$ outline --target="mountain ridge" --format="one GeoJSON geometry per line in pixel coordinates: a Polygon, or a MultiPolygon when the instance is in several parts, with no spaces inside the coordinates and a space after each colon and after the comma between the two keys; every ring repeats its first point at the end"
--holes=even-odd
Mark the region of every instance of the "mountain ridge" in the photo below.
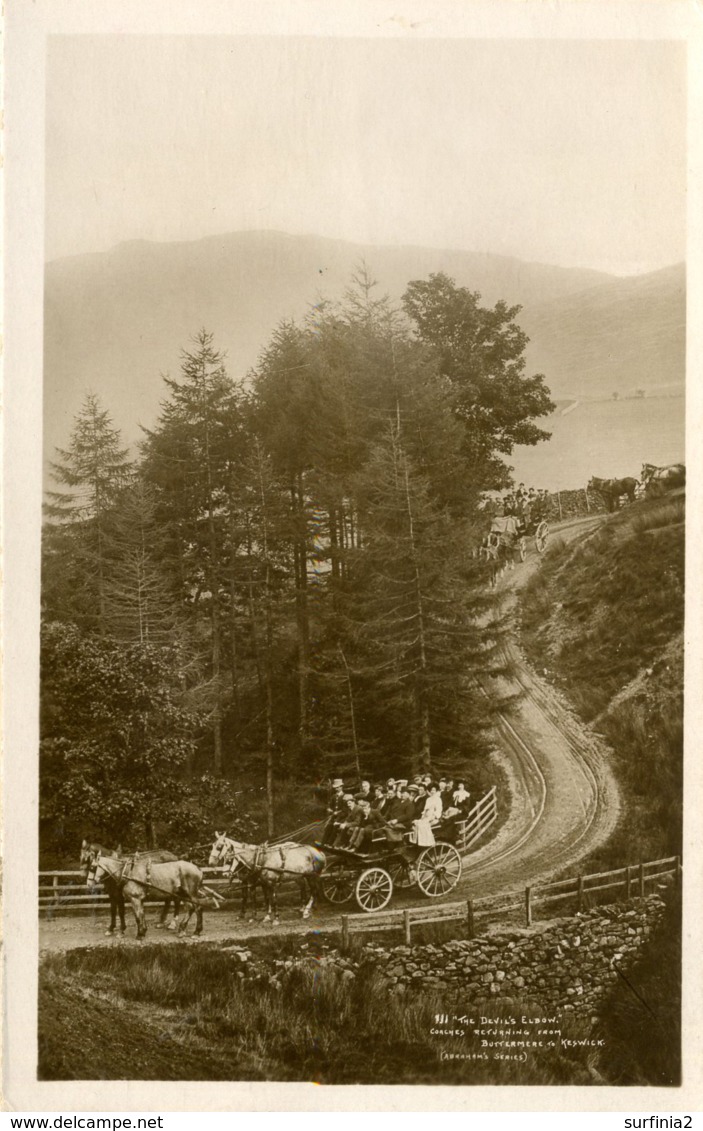
{"type": "Polygon", "coordinates": [[[152,425],[164,394],[161,374],[177,372],[182,349],[203,324],[214,333],[217,346],[228,353],[230,374],[241,377],[253,366],[277,324],[284,319],[301,320],[319,298],[340,299],[360,261],[365,260],[382,293],[398,301],[409,281],[442,270],[481,295],[481,303],[492,306],[500,299],[523,308],[517,318],[531,339],[526,356],[528,372],[542,372],[556,396],[629,389],[641,384],[683,381],[683,323],[685,292],[684,268],[675,266],[644,276],[614,276],[592,270],[531,263],[492,253],[429,248],[357,244],[318,236],[302,236],[269,230],[226,233],[171,244],[144,240],[126,241],[109,250],[49,260],[45,273],[45,456],[50,458],[55,446],[65,444],[86,389],[98,395],[129,443],[137,437],[139,424],[152,425]]]}

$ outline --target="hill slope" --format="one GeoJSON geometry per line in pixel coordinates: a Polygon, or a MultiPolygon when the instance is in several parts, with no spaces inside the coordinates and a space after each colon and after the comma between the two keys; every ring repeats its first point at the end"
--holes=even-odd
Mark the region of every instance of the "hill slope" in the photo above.
{"type": "Polygon", "coordinates": [[[571,294],[526,307],[520,319],[531,340],[527,356],[530,370],[545,372],[554,395],[592,396],[629,395],[639,389],[655,391],[683,384],[685,369],[685,273],[683,264],[644,276],[610,281],[576,294],[571,294]]]}
{"type": "Polygon", "coordinates": [[[608,519],[597,532],[573,548],[555,544],[539,572],[529,581],[522,598],[522,639],[529,658],[560,687],[585,720],[607,739],[614,751],[614,766],[624,798],[622,823],[608,848],[609,858],[634,861],[679,852],[681,840],[683,716],[684,501],[680,498],[637,504],[608,519]]]}
{"type": "MultiPolygon", "coordinates": [[[[522,321],[534,339],[528,361],[532,371],[542,369],[554,391],[577,388],[585,395],[606,359],[608,393],[616,371],[622,388],[641,384],[646,359],[653,356],[651,338],[661,337],[664,343],[657,357],[671,357],[665,379],[673,372],[678,380],[679,291],[667,276],[648,288],[645,281],[620,280],[597,272],[528,263],[506,257],[414,247],[371,247],[310,236],[291,236],[275,232],[240,232],[181,244],[125,243],[105,253],[72,257],[48,263],[45,277],[44,388],[45,453],[50,457],[56,445],[65,443],[86,388],[96,391],[129,442],[139,435],[138,423],[152,424],[162,395],[161,373],[178,371],[180,350],[203,324],[214,333],[218,347],[228,351],[231,375],[242,375],[253,365],[276,324],[283,318],[301,318],[320,296],[341,297],[357,264],[365,258],[382,291],[398,300],[409,280],[442,270],[481,294],[484,302],[491,305],[501,298],[525,308],[522,321]],[[583,303],[595,312],[588,325],[588,362],[579,367],[583,335],[578,336],[579,312],[583,303]],[[614,297],[624,286],[630,297],[605,334],[598,311],[615,309],[614,297]],[[573,348],[568,358],[556,348],[563,335],[573,348]],[[643,324],[650,329],[646,349],[639,344],[643,324]]],[[[664,370],[657,362],[655,377],[662,382],[664,370]]]]}

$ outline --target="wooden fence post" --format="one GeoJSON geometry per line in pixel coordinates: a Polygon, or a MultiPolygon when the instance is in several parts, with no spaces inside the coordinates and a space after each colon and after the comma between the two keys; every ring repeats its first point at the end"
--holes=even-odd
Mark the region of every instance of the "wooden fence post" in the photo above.
{"type": "Polygon", "coordinates": [[[631,866],[628,864],[626,868],[626,899],[630,900],[631,896],[631,866]]]}
{"type": "Polygon", "coordinates": [[[557,499],[559,511],[560,521],[563,521],[562,504],[561,506],[560,492],[557,492],[557,499]]]}
{"type": "Polygon", "coordinates": [[[525,892],[525,907],[526,925],[529,926],[532,924],[532,909],[531,894],[532,890],[531,887],[526,887],[525,892]]]}
{"type": "Polygon", "coordinates": [[[639,867],[639,891],[640,897],[645,897],[645,880],[644,863],[640,862],[639,867]]]}
{"type": "Polygon", "coordinates": [[[578,912],[583,911],[584,903],[584,877],[580,874],[577,879],[577,900],[578,912]]]}
{"type": "Polygon", "coordinates": [[[403,920],[405,940],[405,945],[410,946],[411,944],[411,930],[410,909],[404,909],[403,914],[403,920]]]}
{"type": "Polygon", "coordinates": [[[59,890],[59,877],[54,874],[52,883],[53,889],[53,893],[54,903],[58,905],[60,901],[59,890]]]}
{"type": "Polygon", "coordinates": [[[587,509],[587,513],[590,513],[590,503],[587,488],[584,488],[584,491],[587,509]]]}
{"type": "Polygon", "coordinates": [[[681,857],[676,855],[675,862],[676,860],[675,867],[676,868],[675,875],[675,885],[678,891],[682,886],[682,870],[681,857]]]}
{"type": "Polygon", "coordinates": [[[474,901],[470,898],[467,902],[467,935],[470,940],[475,938],[475,928],[474,905],[474,901]]]}
{"type": "Polygon", "coordinates": [[[348,916],[343,914],[342,919],[342,950],[345,951],[349,949],[349,931],[348,916]]]}

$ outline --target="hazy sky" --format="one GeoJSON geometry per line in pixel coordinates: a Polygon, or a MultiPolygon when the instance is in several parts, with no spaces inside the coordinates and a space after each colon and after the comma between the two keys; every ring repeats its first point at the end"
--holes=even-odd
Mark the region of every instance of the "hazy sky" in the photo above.
{"type": "Polygon", "coordinates": [[[397,40],[128,36],[52,37],[47,72],[46,256],[105,249],[126,239],[182,240],[241,229],[277,229],[294,233],[308,232],[367,243],[400,243],[494,252],[568,266],[590,266],[623,274],[654,269],[685,257],[685,47],[676,43],[595,41],[397,40]]]}

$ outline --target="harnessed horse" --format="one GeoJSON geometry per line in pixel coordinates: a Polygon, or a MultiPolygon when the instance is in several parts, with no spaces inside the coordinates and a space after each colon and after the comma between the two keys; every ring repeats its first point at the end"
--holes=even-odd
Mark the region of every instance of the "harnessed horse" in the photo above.
{"type": "Polygon", "coordinates": [[[159,863],[140,856],[124,859],[113,857],[98,856],[94,861],[88,874],[88,882],[104,882],[105,876],[121,888],[124,897],[130,901],[137,926],[137,939],[144,939],[147,929],[144,902],[147,898],[178,900],[185,905],[178,921],[178,935],[183,936],[194,910],[196,914],[195,936],[202,934],[203,920],[203,907],[208,904],[206,897],[214,899],[216,904],[221,897],[203,885],[203,874],[199,868],[190,862],[176,859],[159,863]]]}
{"type": "Polygon", "coordinates": [[[520,558],[520,542],[522,534],[522,527],[519,519],[513,515],[508,516],[497,516],[493,519],[490,532],[485,537],[479,551],[479,556],[489,564],[491,585],[493,586],[509,564],[514,569],[515,561],[520,558]]]}
{"type": "MultiPolygon", "coordinates": [[[[106,873],[102,878],[102,884],[109,899],[110,907],[110,926],[105,932],[107,937],[115,934],[118,914],[120,921],[119,933],[124,934],[126,929],[124,896],[121,883],[106,873]]],[[[113,858],[117,860],[125,859],[119,847],[111,851],[105,848],[99,842],[89,842],[84,839],[81,846],[80,867],[84,870],[86,883],[96,860],[100,857],[113,858]]],[[[155,929],[165,928],[171,903],[173,910],[168,926],[168,930],[175,930],[177,917],[179,913],[180,899],[164,898],[163,907],[155,929]]],[[[168,850],[153,849],[137,854],[141,859],[149,860],[153,863],[174,861],[178,858],[168,850]]]]}
{"type": "Polygon", "coordinates": [[[633,477],[627,477],[620,479],[604,479],[597,477],[592,477],[588,484],[588,490],[598,494],[603,498],[609,512],[616,510],[620,497],[626,495],[630,503],[635,503],[637,489],[639,485],[638,480],[633,477]]]}
{"type": "Polygon", "coordinates": [[[265,922],[279,923],[277,889],[284,876],[291,876],[298,880],[301,896],[301,913],[304,920],[309,917],[317,895],[319,878],[326,864],[326,858],[320,850],[311,846],[289,842],[279,845],[251,845],[240,842],[218,833],[210,854],[209,862],[211,866],[231,862],[230,877],[241,879],[243,886],[242,918],[246,913],[249,891],[253,892],[257,882],[262,887],[266,904],[265,922]]]}

